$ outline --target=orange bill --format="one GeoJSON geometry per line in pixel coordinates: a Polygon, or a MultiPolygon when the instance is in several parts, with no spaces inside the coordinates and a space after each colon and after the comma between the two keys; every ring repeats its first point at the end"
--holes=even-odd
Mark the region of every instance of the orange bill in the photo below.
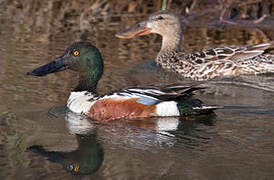
{"type": "Polygon", "coordinates": [[[151,32],[151,28],[150,28],[143,26],[138,25],[133,27],[132,27],[125,30],[121,32],[116,33],[116,37],[124,39],[128,39],[132,38],[136,36],[142,36],[148,34],[152,33],[151,32]]]}

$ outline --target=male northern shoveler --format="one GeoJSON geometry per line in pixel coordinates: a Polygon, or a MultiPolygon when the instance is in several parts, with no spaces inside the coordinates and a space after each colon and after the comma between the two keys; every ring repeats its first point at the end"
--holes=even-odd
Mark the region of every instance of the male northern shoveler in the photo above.
{"type": "Polygon", "coordinates": [[[65,169],[75,175],[86,175],[94,173],[100,168],[103,162],[104,158],[104,154],[103,149],[101,145],[98,141],[95,133],[91,133],[83,135],[76,134],[75,136],[77,140],[78,145],[77,149],[73,150],[64,149],[60,151],[50,151],[39,145],[34,145],[27,148],[27,150],[46,158],[50,161],[56,163],[62,164],[65,169]]]}
{"type": "Polygon", "coordinates": [[[116,34],[116,37],[128,39],[136,36],[140,36],[152,33],[158,34],[162,36],[162,46],[160,51],[157,56],[156,61],[161,67],[178,73],[185,77],[186,77],[198,80],[205,80],[220,76],[232,76],[244,74],[256,74],[261,73],[274,72],[274,55],[265,53],[265,50],[274,45],[273,42],[242,47],[230,47],[214,48],[188,54],[180,50],[182,38],[181,20],[179,15],[166,11],[159,11],[152,15],[146,20],[133,27],[130,28],[116,34]]]}
{"type": "Polygon", "coordinates": [[[73,44],[65,50],[64,54],[48,64],[39,67],[27,73],[30,75],[40,76],[68,69],[79,71],[80,75],[80,81],[74,92],[71,92],[67,105],[70,110],[76,113],[82,113],[87,115],[93,119],[104,122],[116,119],[124,118],[129,119],[142,117],[165,116],[182,116],[187,115],[212,113],[217,107],[204,105],[201,101],[192,97],[192,92],[200,88],[199,87],[179,86],[167,86],[161,89],[153,87],[140,87],[124,89],[113,93],[101,96],[96,95],[96,86],[103,73],[103,60],[98,49],[89,42],[78,42],[73,44]]]}

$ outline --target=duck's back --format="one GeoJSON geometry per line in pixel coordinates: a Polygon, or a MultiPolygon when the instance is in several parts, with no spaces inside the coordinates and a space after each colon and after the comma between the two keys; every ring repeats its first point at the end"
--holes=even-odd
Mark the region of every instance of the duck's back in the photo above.
{"type": "Polygon", "coordinates": [[[156,60],[163,68],[172,70],[186,77],[198,80],[205,80],[213,78],[219,76],[234,76],[244,74],[256,74],[261,73],[274,72],[274,55],[265,53],[265,50],[273,46],[273,42],[267,43],[243,47],[228,47],[208,49],[203,51],[188,54],[183,52],[170,51],[166,52],[160,52],[156,60]]]}

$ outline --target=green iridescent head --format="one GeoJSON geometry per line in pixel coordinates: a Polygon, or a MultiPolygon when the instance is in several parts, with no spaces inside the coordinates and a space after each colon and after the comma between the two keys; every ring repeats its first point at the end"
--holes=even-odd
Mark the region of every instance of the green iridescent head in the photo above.
{"type": "Polygon", "coordinates": [[[29,75],[40,76],[44,76],[48,74],[69,69],[79,72],[81,77],[80,83],[78,86],[78,90],[89,90],[96,87],[97,84],[103,73],[104,64],[103,66],[103,60],[99,51],[95,46],[88,42],[76,42],[66,49],[63,55],[57,58],[51,62],[47,64],[37,68],[27,73],[29,75]]]}

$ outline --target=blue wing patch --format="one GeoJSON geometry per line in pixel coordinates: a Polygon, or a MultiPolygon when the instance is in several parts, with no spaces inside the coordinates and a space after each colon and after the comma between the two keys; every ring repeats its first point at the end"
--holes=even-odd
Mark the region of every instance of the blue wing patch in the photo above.
{"type": "Polygon", "coordinates": [[[153,99],[145,98],[141,98],[136,101],[136,102],[146,105],[152,105],[157,103],[159,101],[157,101],[153,99]]]}
{"type": "Polygon", "coordinates": [[[136,102],[146,105],[151,105],[159,103],[159,100],[151,97],[137,95],[140,97],[136,102]]]}

